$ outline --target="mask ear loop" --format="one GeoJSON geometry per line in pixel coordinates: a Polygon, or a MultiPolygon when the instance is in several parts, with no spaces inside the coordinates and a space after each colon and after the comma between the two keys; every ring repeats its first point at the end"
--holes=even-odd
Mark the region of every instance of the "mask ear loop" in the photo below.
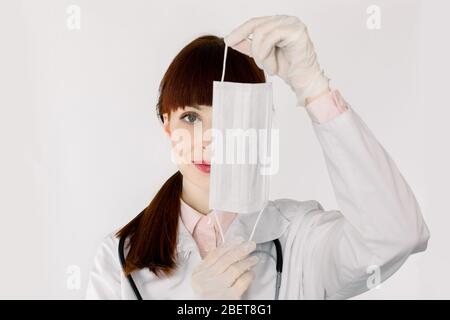
{"type": "Polygon", "coordinates": [[[263,211],[267,205],[268,202],[266,200],[266,202],[260,211],[258,215],[255,223],[250,236],[248,240],[249,241],[251,241],[253,237],[258,223],[261,217],[261,215],[263,211]]]}
{"type": "Polygon", "coordinates": [[[225,238],[224,235],[223,230],[219,221],[217,213],[217,210],[214,210],[214,214],[217,226],[218,226],[222,241],[223,244],[225,242],[225,238]]]}
{"type": "Polygon", "coordinates": [[[225,44],[224,54],[223,63],[222,74],[221,78],[221,82],[225,81],[224,80],[226,64],[226,62],[228,47],[226,43],[225,44]]]}

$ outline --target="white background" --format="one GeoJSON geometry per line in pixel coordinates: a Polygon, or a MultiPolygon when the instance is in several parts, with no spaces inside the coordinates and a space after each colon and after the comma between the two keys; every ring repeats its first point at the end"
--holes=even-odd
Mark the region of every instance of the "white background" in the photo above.
{"type": "MultiPolygon", "coordinates": [[[[170,143],[163,134],[155,113],[159,83],[168,65],[181,48],[198,36],[208,34],[223,36],[251,17],[278,14],[296,15],[307,25],[321,64],[331,81],[363,119],[395,161],[416,195],[431,233],[428,250],[411,257],[401,269],[378,289],[357,297],[375,299],[449,298],[450,242],[448,198],[450,127],[446,119],[450,115],[448,89],[450,47],[448,42],[450,3],[446,1],[393,0],[379,1],[352,0],[340,1],[158,1],[56,0],[36,1],[0,0],[0,255],[0,298],[83,298],[88,275],[97,246],[104,236],[127,222],[146,206],[163,183],[177,169],[170,159],[170,143]],[[381,10],[381,30],[370,30],[366,25],[368,5],[378,5],[381,10]],[[67,27],[67,8],[73,4],[81,8],[81,30],[72,30],[67,27]],[[68,285],[79,274],[79,288],[68,285]]],[[[281,129],[281,170],[272,180],[271,199],[286,197],[302,200],[316,199],[327,209],[338,209],[320,148],[304,109],[295,107],[295,96],[280,79],[270,78],[274,85],[274,96],[277,113],[276,125],[281,129]]]]}

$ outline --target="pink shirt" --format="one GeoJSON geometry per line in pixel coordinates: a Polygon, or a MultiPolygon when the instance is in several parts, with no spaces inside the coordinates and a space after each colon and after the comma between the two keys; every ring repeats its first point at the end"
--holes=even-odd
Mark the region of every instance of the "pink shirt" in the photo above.
{"type": "MultiPolygon", "coordinates": [[[[214,210],[205,215],[195,210],[187,204],[180,198],[181,206],[181,218],[183,223],[191,234],[196,242],[200,252],[202,259],[213,249],[220,245],[221,239],[219,228],[216,223],[214,210]]],[[[329,93],[324,95],[311,102],[306,108],[308,114],[312,120],[317,123],[323,123],[328,121],[348,110],[346,103],[340,94],[337,90],[333,90],[329,93]]],[[[221,211],[217,211],[217,217],[224,234],[236,216],[236,213],[221,211]]]]}
{"type": "MultiPolygon", "coordinates": [[[[209,252],[211,250],[221,244],[221,237],[219,228],[216,222],[216,217],[213,210],[206,215],[199,212],[191,207],[180,198],[181,208],[181,217],[182,221],[195,240],[199,249],[201,257],[204,258],[209,252]]],[[[224,234],[235,217],[236,213],[217,210],[217,218],[224,234]]]]}

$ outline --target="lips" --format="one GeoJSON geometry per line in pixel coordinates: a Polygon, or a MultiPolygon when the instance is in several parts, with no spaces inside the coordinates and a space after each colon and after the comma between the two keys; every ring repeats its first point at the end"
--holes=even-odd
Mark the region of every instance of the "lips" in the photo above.
{"type": "Polygon", "coordinates": [[[205,173],[210,173],[210,163],[206,162],[193,162],[194,165],[201,171],[205,173]]]}

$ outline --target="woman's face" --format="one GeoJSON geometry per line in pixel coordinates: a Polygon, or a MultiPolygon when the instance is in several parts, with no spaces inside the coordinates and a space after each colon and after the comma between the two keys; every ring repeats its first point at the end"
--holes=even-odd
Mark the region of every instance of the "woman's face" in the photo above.
{"type": "Polygon", "coordinates": [[[209,181],[211,134],[212,110],[211,106],[203,105],[198,106],[187,106],[183,109],[179,108],[175,111],[171,111],[170,114],[163,114],[164,123],[163,128],[170,138],[172,142],[172,160],[177,164],[179,169],[183,176],[183,180],[192,184],[205,191],[209,191],[209,181]]]}

